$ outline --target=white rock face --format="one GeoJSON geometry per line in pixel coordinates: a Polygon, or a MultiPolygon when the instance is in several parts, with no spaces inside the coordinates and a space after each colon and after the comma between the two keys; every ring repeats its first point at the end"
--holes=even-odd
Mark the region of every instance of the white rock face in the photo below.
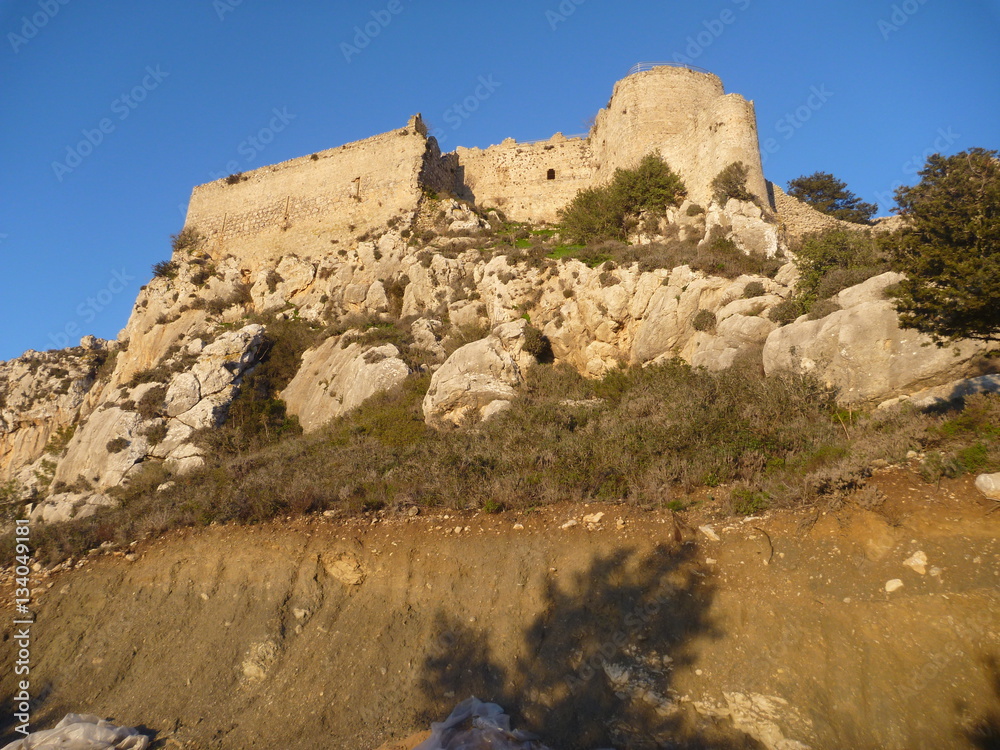
{"type": "Polygon", "coordinates": [[[990,499],[1000,501],[1000,472],[993,474],[983,474],[978,476],[975,483],[978,490],[986,497],[990,499]]]}
{"type": "Polygon", "coordinates": [[[534,361],[533,357],[523,350],[526,321],[519,320],[497,326],[487,338],[465,345],[452,354],[434,374],[423,402],[425,421],[430,425],[438,427],[452,427],[461,425],[470,418],[480,420],[502,408],[494,405],[498,401],[509,402],[516,396],[515,388],[523,381],[522,371],[534,361]]]}
{"type": "Polygon", "coordinates": [[[918,408],[923,409],[950,404],[970,396],[981,393],[1000,393],[1000,374],[990,374],[971,378],[960,379],[943,385],[921,390],[906,396],[892,398],[879,404],[879,408],[883,408],[907,401],[918,408]]]}
{"type": "Polygon", "coordinates": [[[946,348],[937,348],[926,335],[899,327],[897,314],[891,301],[884,298],[883,289],[903,278],[900,274],[886,273],[843,291],[836,298],[842,309],[818,320],[802,319],[774,331],[768,336],[764,349],[764,365],[766,373],[787,372],[813,374],[826,384],[839,390],[839,400],[843,403],[878,401],[960,377],[971,359],[985,348],[979,343],[966,341],[946,348]]]}
{"type": "Polygon", "coordinates": [[[399,350],[391,344],[373,347],[347,342],[350,336],[329,338],[318,347],[307,351],[303,356],[300,369],[281,395],[290,413],[296,415],[305,431],[311,431],[321,427],[332,419],[358,406],[373,395],[390,389],[401,383],[409,373],[409,368],[399,357],[399,350]]]}
{"type": "Polygon", "coordinates": [[[23,472],[23,468],[42,457],[49,439],[58,429],[70,427],[77,419],[94,384],[92,362],[115,349],[114,343],[85,337],[80,347],[52,352],[26,352],[22,356],[0,364],[0,484],[13,479],[30,486],[36,481],[31,471],[23,472]]]}
{"type": "Polygon", "coordinates": [[[74,493],[62,493],[51,495],[32,509],[29,520],[45,523],[61,523],[76,519],[83,519],[96,513],[99,508],[111,506],[115,504],[113,500],[105,495],[93,493],[82,494],[74,493]]]}
{"type": "Polygon", "coordinates": [[[775,224],[765,221],[763,210],[753,202],[731,199],[723,206],[713,202],[709,207],[706,217],[706,229],[703,242],[707,242],[715,229],[717,234],[721,231],[726,238],[732,240],[741,251],[748,254],[754,254],[771,258],[777,256],[779,249],[778,229],[775,224]]]}
{"type": "Polygon", "coordinates": [[[244,373],[256,360],[264,337],[264,326],[253,324],[236,331],[226,331],[205,347],[196,344],[197,358],[189,369],[177,372],[165,384],[145,383],[130,389],[122,388],[111,392],[109,401],[89,414],[86,423],[77,429],[55,471],[54,481],[71,484],[81,476],[100,490],[120,485],[136,467],[149,457],[164,459],[177,470],[190,470],[203,462],[197,449],[187,442],[194,430],[219,426],[222,422],[244,373]],[[147,419],[134,410],[120,408],[128,401],[139,402],[156,388],[163,388],[162,415],[147,419]],[[158,444],[152,445],[146,434],[154,427],[166,427],[166,437],[158,444]],[[107,448],[114,440],[125,440],[126,448],[112,452],[107,448]]]}

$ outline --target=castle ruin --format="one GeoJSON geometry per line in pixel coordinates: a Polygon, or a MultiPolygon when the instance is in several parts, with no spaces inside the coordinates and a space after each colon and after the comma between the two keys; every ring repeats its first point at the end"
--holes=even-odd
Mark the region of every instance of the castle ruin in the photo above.
{"type": "Polygon", "coordinates": [[[186,225],[198,228],[216,248],[238,239],[242,248],[276,256],[291,251],[308,255],[328,253],[330,240],[346,239],[386,225],[394,219],[412,219],[425,192],[451,193],[484,209],[499,208],[512,220],[540,223],[557,222],[559,211],[582,189],[607,183],[618,168],[632,167],[645,155],[657,151],[684,180],[691,200],[706,206],[711,200],[711,181],[726,165],[740,160],[749,167],[748,189],[765,205],[771,205],[762,169],[753,103],[736,94],[726,94],[721,80],[714,74],[669,64],[641,64],[616,84],[608,106],[600,111],[587,137],[566,138],[559,132],[547,141],[519,143],[511,139],[485,149],[460,147],[443,155],[418,113],[401,129],[196,187],[190,201],[186,225]]]}

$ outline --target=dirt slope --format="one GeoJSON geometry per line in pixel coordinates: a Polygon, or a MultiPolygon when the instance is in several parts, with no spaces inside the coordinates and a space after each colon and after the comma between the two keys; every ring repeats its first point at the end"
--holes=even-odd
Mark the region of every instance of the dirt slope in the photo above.
{"type": "MultiPolygon", "coordinates": [[[[157,747],[224,748],[373,748],[426,727],[471,693],[504,704],[520,727],[533,728],[554,748],[730,747],[735,748],[996,748],[1000,714],[996,660],[1000,653],[1000,515],[963,480],[935,488],[890,471],[877,480],[890,497],[876,513],[848,505],[834,513],[774,513],[750,520],[713,520],[712,501],[679,516],[618,506],[564,506],[527,514],[395,516],[361,521],[294,521],[258,528],[216,527],[180,533],[137,547],[134,561],[111,553],[45,579],[34,631],[32,685],[45,689],[34,712],[37,727],[48,726],[68,710],[91,712],[158,732],[157,747]],[[923,575],[902,563],[920,550],[928,559],[923,575]],[[592,529],[581,517],[602,510],[606,516],[592,529]],[[887,594],[885,583],[899,578],[903,587],[887,594]],[[720,542],[697,528],[708,524],[720,542]]],[[[3,650],[2,698],[13,696],[12,646],[3,650]]],[[[12,616],[6,613],[2,638],[10,646],[12,616]]]]}

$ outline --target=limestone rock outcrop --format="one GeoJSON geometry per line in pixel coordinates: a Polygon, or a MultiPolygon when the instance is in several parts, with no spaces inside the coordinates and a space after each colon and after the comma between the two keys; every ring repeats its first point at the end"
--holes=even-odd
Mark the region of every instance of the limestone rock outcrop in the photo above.
{"type": "Polygon", "coordinates": [[[352,341],[349,333],[344,336],[329,338],[318,347],[304,353],[299,371],[281,394],[290,413],[297,416],[304,430],[308,432],[321,427],[332,419],[360,405],[374,394],[388,390],[401,383],[410,374],[410,369],[399,357],[399,351],[394,345],[368,346],[352,341]]]}
{"type": "Polygon", "coordinates": [[[434,374],[423,402],[425,421],[430,425],[438,427],[453,427],[488,418],[504,408],[516,395],[516,387],[522,382],[524,369],[534,362],[534,357],[524,350],[526,321],[521,320],[498,325],[487,338],[467,344],[454,352],[434,374]]]}
{"type": "Polygon", "coordinates": [[[30,486],[38,483],[34,473],[50,445],[50,440],[59,433],[66,436],[78,418],[87,396],[94,385],[98,366],[115,354],[116,344],[86,336],[76,348],[43,352],[28,351],[18,358],[0,364],[0,484],[11,481],[30,486]]]}
{"type": "Polygon", "coordinates": [[[989,499],[1000,501],[1000,473],[984,474],[978,476],[975,483],[976,487],[983,495],[989,499]]]}
{"type": "Polygon", "coordinates": [[[945,348],[935,347],[928,337],[915,331],[900,328],[893,303],[884,296],[884,289],[902,279],[901,275],[889,272],[872,278],[859,285],[844,290],[835,297],[841,309],[819,320],[800,319],[769,334],[764,347],[764,365],[766,373],[788,372],[814,375],[827,385],[837,389],[842,403],[878,402],[891,397],[961,378],[976,355],[985,350],[981,344],[967,340],[945,348]]]}
{"type": "Polygon", "coordinates": [[[196,430],[219,426],[244,374],[255,362],[263,342],[264,326],[253,324],[235,331],[225,331],[207,345],[197,338],[161,364],[163,381],[128,383],[105,394],[105,402],[89,413],[68,444],[65,455],[58,463],[54,477],[56,483],[73,485],[82,480],[96,488],[109,488],[121,484],[148,457],[158,458],[183,470],[200,465],[199,451],[187,441],[196,430]]]}

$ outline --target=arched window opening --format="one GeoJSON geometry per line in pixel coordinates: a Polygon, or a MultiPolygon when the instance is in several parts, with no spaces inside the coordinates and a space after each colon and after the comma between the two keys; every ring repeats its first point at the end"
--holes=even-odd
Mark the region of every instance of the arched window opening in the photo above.
{"type": "Polygon", "coordinates": [[[547,180],[555,180],[556,176],[556,172],[555,169],[549,169],[547,173],[547,180]]]}

